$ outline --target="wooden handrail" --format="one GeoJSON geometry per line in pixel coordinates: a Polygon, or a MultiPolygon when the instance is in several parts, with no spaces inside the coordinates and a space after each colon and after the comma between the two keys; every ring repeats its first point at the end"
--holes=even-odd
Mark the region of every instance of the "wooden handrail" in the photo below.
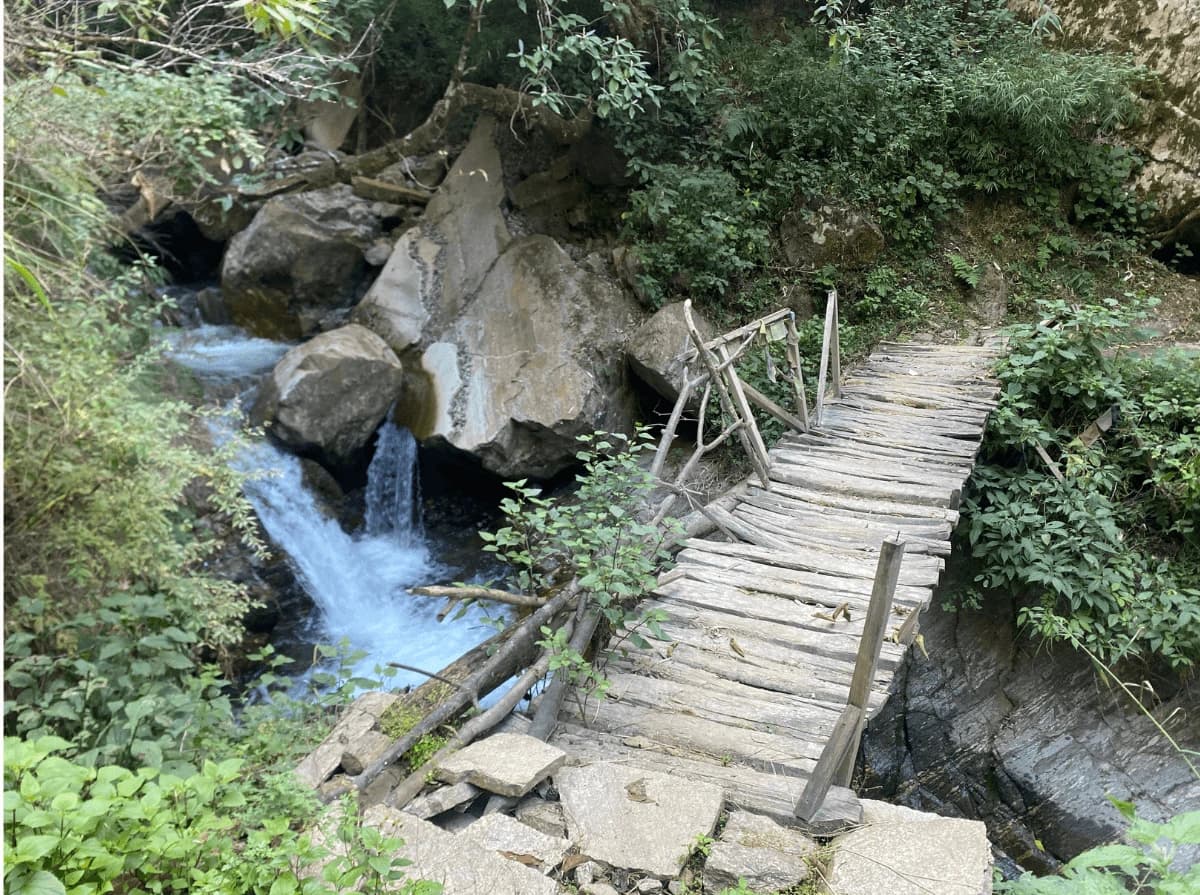
{"type": "Polygon", "coordinates": [[[795,810],[796,817],[807,823],[812,821],[820,810],[832,785],[849,786],[869,703],[870,691],[890,614],[906,542],[894,537],[882,542],[869,605],[859,646],[847,704],[822,752],[795,810]]]}
{"type": "Polygon", "coordinates": [[[831,372],[833,394],[835,398],[841,398],[841,375],[838,296],[837,289],[831,289],[828,293],[821,354],[814,414],[818,426],[822,421],[825,399],[827,381],[831,372]]]}

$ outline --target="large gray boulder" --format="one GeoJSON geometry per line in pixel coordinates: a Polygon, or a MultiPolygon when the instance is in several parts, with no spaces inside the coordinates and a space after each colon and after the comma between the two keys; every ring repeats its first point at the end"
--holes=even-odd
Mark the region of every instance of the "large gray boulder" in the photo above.
{"type": "Polygon", "coordinates": [[[335,466],[351,462],[372,435],[402,390],[403,369],[395,354],[379,336],[362,326],[352,324],[320,335],[286,353],[263,383],[251,415],[254,422],[265,426],[279,441],[298,453],[315,454],[335,466]]]}
{"type": "MultiPolygon", "coordinates": [[[[686,326],[682,301],[664,306],[638,328],[625,347],[625,354],[631,369],[648,385],[668,401],[676,401],[683,386],[687,352],[694,347],[686,326]]],[[[712,338],[713,332],[711,324],[693,308],[693,319],[700,334],[706,340],[712,338]]],[[[691,374],[695,376],[699,367],[699,360],[691,363],[691,374]]]]}
{"type": "Polygon", "coordinates": [[[803,206],[794,208],[785,215],[780,226],[781,244],[788,262],[793,265],[817,267],[832,264],[847,268],[862,268],[868,266],[884,249],[884,235],[876,223],[852,208],[835,204],[824,204],[814,208],[803,206]]]}
{"type": "Polygon", "coordinates": [[[449,446],[477,457],[488,471],[507,477],[549,477],[574,462],[576,436],[599,429],[628,432],[632,427],[634,404],[627,386],[622,346],[641,316],[635,302],[596,265],[577,264],[555,240],[545,235],[514,237],[506,223],[504,173],[494,135],[497,122],[486,116],[479,120],[468,144],[428,206],[422,225],[407,232],[399,241],[378,280],[353,312],[352,319],[378,333],[407,362],[411,385],[397,410],[396,421],[407,426],[424,442],[449,446]]]}
{"type": "Polygon", "coordinates": [[[226,304],[233,321],[257,336],[288,340],[301,338],[343,322],[348,309],[361,297],[371,272],[364,255],[384,234],[384,222],[401,214],[396,206],[359,199],[348,185],[268,199],[248,227],[231,239],[222,265],[221,282],[226,304]]]}

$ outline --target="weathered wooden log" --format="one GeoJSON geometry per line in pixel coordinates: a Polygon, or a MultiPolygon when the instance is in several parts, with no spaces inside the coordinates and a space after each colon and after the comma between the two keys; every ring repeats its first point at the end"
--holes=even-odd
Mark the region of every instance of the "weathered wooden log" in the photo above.
{"type": "MultiPolygon", "coordinates": [[[[352,786],[362,791],[385,770],[405,753],[421,738],[451,720],[515,673],[528,659],[528,654],[542,625],[550,623],[558,613],[571,605],[578,594],[577,586],[572,584],[556,595],[534,613],[515,625],[515,629],[503,645],[476,671],[374,762],[351,780],[352,786]]],[[[330,790],[325,797],[335,798],[349,791],[351,787],[339,787],[330,790]]]]}
{"type": "Polygon", "coordinates": [[[457,600],[471,599],[497,602],[520,607],[537,608],[544,606],[547,602],[543,599],[482,586],[422,586],[410,588],[410,593],[417,596],[441,597],[457,600]]]}
{"type": "MultiPolygon", "coordinates": [[[[499,701],[484,712],[465,723],[450,740],[429,759],[428,765],[434,767],[453,753],[469,744],[505,719],[530,689],[547,674],[551,657],[550,652],[543,652],[542,656],[522,674],[499,701]]],[[[427,779],[428,768],[423,766],[412,772],[392,790],[385,802],[391,807],[402,810],[419,794],[427,779]]]]}

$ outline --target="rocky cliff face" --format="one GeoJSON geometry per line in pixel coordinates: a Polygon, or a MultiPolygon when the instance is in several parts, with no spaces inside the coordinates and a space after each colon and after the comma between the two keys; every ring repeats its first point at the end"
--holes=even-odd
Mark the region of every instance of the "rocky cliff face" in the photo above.
{"type": "MultiPolygon", "coordinates": [[[[985,820],[992,842],[1027,869],[1047,870],[1091,846],[1119,838],[1126,825],[1106,796],[1134,801],[1143,815],[1157,821],[1200,804],[1200,784],[1153,724],[1117,689],[1097,677],[1085,655],[1061,648],[1051,653],[1017,631],[1015,604],[997,599],[978,611],[947,613],[933,606],[921,621],[929,658],[913,649],[898,674],[891,699],[869,726],[863,750],[867,795],[881,795],[924,810],[985,820]]],[[[1200,715],[1186,690],[1153,708],[1153,714],[1186,749],[1200,747],[1200,715]]],[[[1153,704],[1153,693],[1143,692],[1143,698],[1153,704]]]]}
{"type": "MultiPolygon", "coordinates": [[[[1129,55],[1156,75],[1144,120],[1127,136],[1149,160],[1138,181],[1139,188],[1157,197],[1161,213],[1158,225],[1172,240],[1200,247],[1200,43],[1200,0],[1058,0],[1051,4],[1063,23],[1062,41],[1069,47],[1098,49],[1129,55]]],[[[1029,0],[1012,0],[1011,6],[1020,14],[1029,16],[1037,5],[1029,0]]]]}

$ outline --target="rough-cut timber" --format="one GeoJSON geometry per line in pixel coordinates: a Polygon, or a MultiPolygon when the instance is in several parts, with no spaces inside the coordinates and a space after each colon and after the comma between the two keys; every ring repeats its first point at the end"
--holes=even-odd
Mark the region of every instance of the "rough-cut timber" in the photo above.
{"type": "MultiPolygon", "coordinates": [[[[848,700],[881,543],[894,536],[907,544],[882,649],[865,701],[868,718],[883,704],[894,672],[917,631],[910,617],[927,606],[948,555],[961,489],[970,473],[998,387],[989,372],[998,350],[986,347],[889,343],[841,382],[841,395],[825,404],[820,423],[804,434],[788,434],[769,453],[769,487],[751,484],[719,516],[736,541],[690,539],[643,608],[665,610],[668,641],[639,652],[613,644],[609,656],[610,697],[600,702],[567,699],[552,742],[568,753],[568,766],[603,761],[723,788],[727,804],[795,825],[796,804],[848,700]]],[[[834,786],[808,829],[817,833],[858,817],[860,809],[851,791],[834,786]]]]}

